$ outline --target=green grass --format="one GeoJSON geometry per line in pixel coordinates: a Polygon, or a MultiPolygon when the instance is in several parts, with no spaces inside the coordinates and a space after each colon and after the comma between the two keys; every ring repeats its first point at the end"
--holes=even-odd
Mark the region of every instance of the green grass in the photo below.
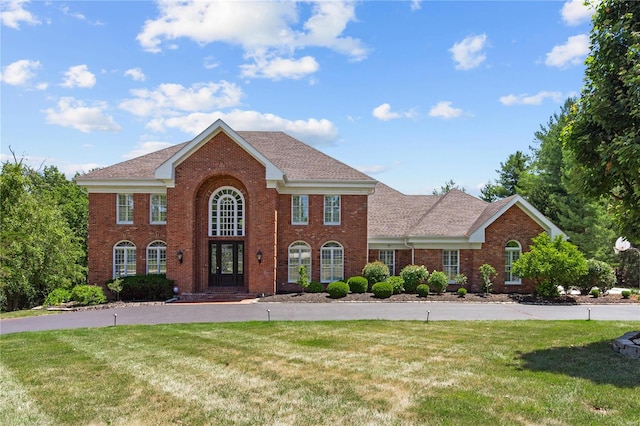
{"type": "Polygon", "coordinates": [[[60,311],[41,309],[35,310],[22,310],[7,312],[0,312],[0,319],[22,318],[26,317],[39,316],[46,315],[57,314],[64,311],[60,311]]]}
{"type": "Polygon", "coordinates": [[[118,425],[210,424],[281,425],[410,425],[414,424],[587,425],[636,425],[640,414],[640,361],[622,357],[611,351],[611,340],[631,330],[640,330],[640,322],[535,321],[489,322],[348,321],[344,322],[283,322],[133,326],[26,333],[1,336],[0,379],[0,424],[15,425],[113,424],[118,425]]]}

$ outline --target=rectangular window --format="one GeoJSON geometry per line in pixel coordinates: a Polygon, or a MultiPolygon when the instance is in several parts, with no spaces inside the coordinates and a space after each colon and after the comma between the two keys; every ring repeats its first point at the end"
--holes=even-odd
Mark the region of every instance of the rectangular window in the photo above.
{"type": "Polygon", "coordinates": [[[324,200],[324,225],[340,225],[340,195],[325,195],[324,200]]]}
{"type": "Polygon", "coordinates": [[[507,249],[506,253],[505,272],[505,278],[506,284],[521,284],[521,279],[516,275],[512,272],[512,268],[513,264],[520,256],[519,250],[511,250],[507,249]]]}
{"type": "Polygon", "coordinates": [[[447,276],[449,281],[453,283],[455,275],[459,274],[459,250],[443,250],[443,271],[447,276]]]}
{"type": "Polygon", "coordinates": [[[166,224],[167,203],[167,199],[166,195],[158,194],[151,194],[150,211],[150,224],[166,224]]]}
{"type": "Polygon", "coordinates": [[[117,194],[117,224],[133,224],[133,211],[134,205],[133,194],[117,194]]]}
{"type": "Polygon", "coordinates": [[[389,271],[391,276],[395,275],[395,251],[393,250],[380,250],[379,253],[379,260],[389,267],[389,271]]]}
{"type": "Polygon", "coordinates": [[[292,224],[297,225],[304,225],[308,224],[308,195],[292,195],[292,224]]]}

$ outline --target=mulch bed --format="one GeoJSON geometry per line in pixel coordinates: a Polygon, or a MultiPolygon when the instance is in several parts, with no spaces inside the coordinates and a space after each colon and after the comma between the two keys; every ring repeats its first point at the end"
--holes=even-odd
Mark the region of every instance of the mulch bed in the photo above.
{"type": "Polygon", "coordinates": [[[420,297],[415,294],[398,294],[386,299],[375,298],[371,293],[358,294],[353,292],[343,298],[335,299],[330,298],[327,293],[290,293],[263,297],[258,300],[262,302],[301,303],[372,302],[419,302],[423,303],[438,302],[473,303],[516,303],[550,305],[608,304],[622,303],[627,304],[640,303],[637,295],[633,295],[628,299],[623,299],[621,295],[607,295],[596,298],[591,296],[573,295],[550,299],[545,299],[531,295],[523,294],[490,294],[486,295],[473,293],[469,293],[463,298],[454,293],[447,293],[440,295],[430,295],[426,298],[420,297]]]}

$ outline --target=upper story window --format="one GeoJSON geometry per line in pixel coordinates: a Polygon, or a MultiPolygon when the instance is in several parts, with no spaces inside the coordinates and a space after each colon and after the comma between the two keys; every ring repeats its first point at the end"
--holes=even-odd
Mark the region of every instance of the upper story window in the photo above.
{"type": "Polygon", "coordinates": [[[379,260],[385,264],[389,269],[390,275],[395,275],[395,251],[393,250],[380,250],[379,253],[379,260]]]}
{"type": "Polygon", "coordinates": [[[113,251],[113,277],[115,278],[133,275],[136,275],[136,247],[131,241],[121,241],[114,246],[113,251]]]}
{"type": "Polygon", "coordinates": [[[133,224],[133,213],[134,203],[133,194],[117,194],[117,224],[133,224]]]}
{"type": "Polygon", "coordinates": [[[340,205],[341,199],[340,195],[325,195],[324,200],[324,225],[340,225],[340,205]]]}
{"type": "Polygon", "coordinates": [[[210,219],[209,236],[244,236],[244,199],[241,193],[233,187],[222,187],[212,194],[210,200],[210,219]]]}
{"type": "Polygon", "coordinates": [[[512,240],[507,243],[505,250],[505,284],[521,284],[521,278],[512,272],[512,267],[514,262],[519,259],[522,250],[520,244],[516,240],[512,240]]]}
{"type": "Polygon", "coordinates": [[[299,278],[299,267],[305,265],[309,280],[311,278],[311,247],[306,243],[302,241],[298,241],[289,246],[288,257],[288,282],[297,282],[299,278]]]}
{"type": "Polygon", "coordinates": [[[453,283],[455,276],[459,274],[459,250],[443,250],[443,271],[447,276],[449,281],[453,283]]]}
{"type": "Polygon", "coordinates": [[[304,225],[308,224],[308,208],[309,202],[308,195],[292,195],[292,224],[297,225],[304,225]]]}
{"type": "Polygon", "coordinates": [[[150,224],[166,224],[167,204],[167,199],[166,195],[160,194],[152,194],[150,202],[150,224]]]}

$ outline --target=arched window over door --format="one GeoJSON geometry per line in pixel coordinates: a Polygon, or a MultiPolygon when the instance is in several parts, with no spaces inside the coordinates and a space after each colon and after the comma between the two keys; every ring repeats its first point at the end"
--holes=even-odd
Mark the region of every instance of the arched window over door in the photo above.
{"type": "Polygon", "coordinates": [[[244,236],[244,199],[241,193],[233,187],[222,187],[211,195],[209,206],[209,236],[244,236]]]}
{"type": "Polygon", "coordinates": [[[514,240],[510,240],[507,244],[505,248],[505,284],[521,284],[521,278],[513,273],[512,270],[513,263],[518,260],[521,254],[521,248],[520,243],[514,240]]]}

